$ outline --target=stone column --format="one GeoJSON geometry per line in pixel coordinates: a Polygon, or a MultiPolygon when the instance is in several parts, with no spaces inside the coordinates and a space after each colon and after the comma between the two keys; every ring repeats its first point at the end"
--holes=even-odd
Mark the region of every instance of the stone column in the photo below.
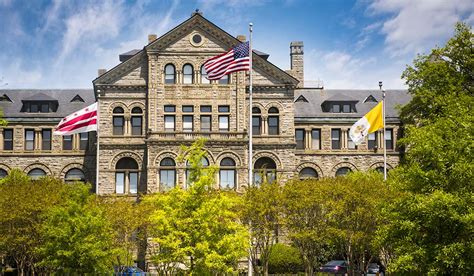
{"type": "Polygon", "coordinates": [[[3,128],[0,128],[0,150],[3,150],[4,146],[4,139],[3,141],[4,137],[3,132],[3,128]]]}
{"type": "Polygon", "coordinates": [[[311,129],[309,128],[305,128],[305,149],[310,149],[312,148],[311,141],[311,129]]]}
{"type": "Polygon", "coordinates": [[[35,130],[34,128],[35,140],[34,150],[41,150],[42,139],[41,134],[41,129],[36,128],[35,130]]]}
{"type": "Polygon", "coordinates": [[[130,136],[131,134],[131,119],[130,115],[126,115],[125,117],[124,115],[124,136],[130,136]]]}
{"type": "Polygon", "coordinates": [[[261,134],[264,135],[268,135],[268,117],[266,116],[261,116],[262,125],[261,128],[261,134]]]}

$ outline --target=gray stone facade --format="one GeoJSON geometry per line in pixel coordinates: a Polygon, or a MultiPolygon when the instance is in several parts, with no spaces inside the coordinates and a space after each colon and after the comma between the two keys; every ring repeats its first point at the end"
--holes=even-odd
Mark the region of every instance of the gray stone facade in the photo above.
{"type": "MultiPolygon", "coordinates": [[[[98,194],[113,194],[117,192],[118,171],[124,172],[124,195],[162,191],[160,171],[172,169],[175,173],[175,184],[186,188],[186,164],[176,159],[181,152],[181,145],[188,145],[201,136],[207,139],[206,148],[209,164],[219,166],[224,158],[231,158],[234,162],[236,190],[241,190],[248,185],[248,134],[249,117],[248,96],[249,72],[232,73],[229,77],[229,82],[207,81],[201,73],[201,66],[209,58],[226,51],[240,42],[238,38],[229,35],[196,12],[190,18],[161,37],[150,35],[148,44],[141,50],[131,51],[120,56],[122,62],[108,71],[100,70],[99,77],[93,81],[94,91],[88,91],[90,99],[82,104],[81,108],[96,100],[99,104],[100,141],[98,194]],[[123,118],[123,133],[114,133],[114,117],[123,118]],[[133,160],[137,166],[129,169],[120,168],[120,160],[133,160]],[[168,81],[172,76],[164,71],[168,64],[174,68],[173,81],[168,81]],[[166,116],[171,116],[175,119],[171,130],[165,120],[166,116]],[[164,159],[174,161],[172,168],[161,165],[164,159]],[[141,118],[140,131],[133,123],[137,116],[141,118]],[[210,116],[210,127],[203,122],[205,116],[210,116]],[[183,68],[192,65],[192,73],[188,74],[183,68]],[[174,106],[174,111],[165,110],[165,106],[174,106]],[[195,36],[201,37],[199,42],[194,41],[195,36]],[[210,111],[201,108],[211,106],[210,111]],[[228,127],[224,119],[228,117],[228,127]],[[123,113],[113,112],[120,109],[123,113]]],[[[277,178],[283,183],[307,167],[313,169],[319,177],[334,177],[339,168],[348,168],[352,171],[373,169],[383,165],[383,133],[379,131],[375,148],[369,150],[366,142],[355,149],[349,149],[347,134],[348,128],[374,104],[366,102],[365,97],[378,91],[364,93],[347,91],[304,90],[303,42],[292,42],[290,46],[291,69],[286,72],[267,61],[268,57],[257,51],[253,53],[253,107],[259,109],[260,133],[253,135],[253,164],[262,158],[268,158],[275,163],[277,178]],[[354,106],[357,110],[351,113],[310,113],[324,105],[314,100],[323,101],[338,93],[352,96],[358,103],[354,106]],[[331,129],[340,129],[340,149],[332,149],[331,129]],[[295,136],[295,130],[304,130],[304,144],[298,146],[295,136]],[[319,146],[313,145],[312,130],[320,130],[319,146]],[[278,123],[275,129],[275,119],[278,123]]],[[[12,110],[4,114],[10,125],[0,129],[0,169],[7,171],[17,167],[27,172],[34,168],[42,168],[47,174],[62,177],[73,167],[83,170],[87,179],[95,184],[96,158],[95,132],[90,133],[88,150],[79,150],[79,138],[77,134],[72,150],[62,150],[62,137],[53,135],[52,150],[47,151],[41,150],[41,128],[53,129],[64,114],[59,114],[30,123],[26,117],[16,118],[12,110]],[[14,129],[14,150],[3,150],[3,129],[14,129]],[[36,132],[35,149],[26,151],[24,144],[25,129],[33,128],[36,132]]],[[[387,150],[389,168],[395,167],[399,163],[400,154],[395,146],[399,131],[400,123],[391,106],[391,117],[387,121],[387,128],[392,131],[394,149],[387,150]]],[[[12,103],[0,102],[0,109],[9,104],[20,105],[19,101],[12,103]]],[[[216,188],[221,183],[220,176],[216,174],[216,188]]]]}

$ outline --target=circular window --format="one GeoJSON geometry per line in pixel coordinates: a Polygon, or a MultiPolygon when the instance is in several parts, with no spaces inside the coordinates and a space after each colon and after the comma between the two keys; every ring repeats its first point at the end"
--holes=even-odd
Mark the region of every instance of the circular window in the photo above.
{"type": "Polygon", "coordinates": [[[190,37],[190,41],[193,46],[201,46],[204,42],[204,38],[198,33],[192,33],[190,37]]]}

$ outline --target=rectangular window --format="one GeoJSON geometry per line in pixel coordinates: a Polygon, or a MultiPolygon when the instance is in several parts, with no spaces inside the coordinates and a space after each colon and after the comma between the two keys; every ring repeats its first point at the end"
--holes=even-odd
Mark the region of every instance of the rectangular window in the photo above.
{"type": "Polygon", "coordinates": [[[339,129],[332,129],[331,132],[331,139],[332,149],[341,149],[341,130],[339,129]]]}
{"type": "Polygon", "coordinates": [[[73,136],[71,135],[66,135],[64,136],[63,137],[63,150],[72,150],[73,146],[73,136]]]}
{"type": "Polygon", "coordinates": [[[225,115],[221,115],[220,117],[219,115],[219,131],[229,131],[229,116],[225,115]]]}
{"type": "Polygon", "coordinates": [[[393,129],[386,129],[385,134],[385,145],[386,149],[390,149],[390,150],[394,148],[393,141],[393,129]]]}
{"type": "Polygon", "coordinates": [[[357,149],[357,147],[355,143],[354,143],[350,137],[349,132],[350,131],[345,132],[347,133],[347,148],[350,149],[357,149]]]}
{"type": "Polygon", "coordinates": [[[377,146],[377,137],[376,132],[375,132],[368,134],[368,149],[371,150],[375,149],[377,146]]]}
{"type": "Polygon", "coordinates": [[[185,113],[192,112],[194,111],[194,107],[193,106],[185,105],[187,106],[182,106],[182,112],[187,112],[185,113]]]}
{"type": "Polygon", "coordinates": [[[321,148],[321,134],[320,129],[312,129],[312,139],[311,143],[312,149],[316,150],[320,150],[321,148]]]}
{"type": "Polygon", "coordinates": [[[348,104],[344,104],[343,107],[343,113],[350,113],[351,111],[351,106],[348,104]]]}
{"type": "Polygon", "coordinates": [[[123,135],[124,133],[124,117],[120,116],[114,116],[113,119],[113,135],[123,135]]]}
{"type": "Polygon", "coordinates": [[[129,191],[130,193],[135,194],[137,193],[138,183],[138,173],[136,172],[130,172],[129,175],[129,191]]]}
{"type": "Polygon", "coordinates": [[[39,112],[39,105],[36,103],[31,103],[30,106],[30,112],[35,113],[39,112]]]}
{"type": "Polygon", "coordinates": [[[277,116],[269,116],[268,119],[268,129],[269,135],[278,135],[279,133],[279,117],[277,116]]]}
{"type": "Polygon", "coordinates": [[[295,132],[296,148],[299,149],[304,149],[305,147],[305,130],[303,129],[296,129],[295,132]]]}
{"type": "Polygon", "coordinates": [[[83,133],[81,133],[79,134],[80,138],[80,150],[87,150],[88,146],[88,140],[89,136],[87,132],[83,133]]]}
{"type": "Polygon", "coordinates": [[[235,187],[235,170],[231,169],[230,170],[222,169],[221,168],[219,176],[220,178],[220,188],[223,189],[234,189],[235,187]]]}
{"type": "Polygon", "coordinates": [[[137,136],[142,135],[142,116],[132,116],[131,119],[132,135],[137,136]]]}
{"type": "Polygon", "coordinates": [[[338,104],[333,104],[332,107],[332,111],[330,112],[336,113],[340,113],[340,105],[338,104]]]}
{"type": "Polygon", "coordinates": [[[230,112],[230,107],[227,105],[220,105],[222,106],[218,106],[218,112],[226,113],[230,112]]]}
{"type": "Polygon", "coordinates": [[[49,104],[47,103],[42,103],[41,106],[41,113],[48,113],[49,111],[49,104]]]}
{"type": "Polygon", "coordinates": [[[163,191],[168,191],[175,187],[175,170],[167,170],[164,169],[160,170],[160,190],[163,191]]]}
{"type": "Polygon", "coordinates": [[[164,112],[176,112],[176,108],[175,105],[165,105],[164,108],[164,112]]]}
{"type": "Polygon", "coordinates": [[[253,116],[252,119],[252,135],[261,135],[261,117],[259,116],[253,116]]]}
{"type": "Polygon", "coordinates": [[[43,129],[42,132],[42,150],[51,150],[51,130],[47,129],[43,129]]]}
{"type": "Polygon", "coordinates": [[[212,111],[212,106],[208,105],[202,105],[204,106],[200,106],[200,112],[205,113],[213,112],[212,111]]]}
{"type": "Polygon", "coordinates": [[[209,115],[203,115],[199,118],[201,118],[201,124],[200,122],[201,127],[201,131],[204,132],[210,132],[212,128],[211,125],[212,117],[209,115]]]}
{"type": "Polygon", "coordinates": [[[25,150],[34,150],[35,139],[35,135],[34,130],[25,130],[25,150]]]}
{"type": "Polygon", "coordinates": [[[123,172],[116,172],[115,177],[116,175],[115,184],[116,184],[116,188],[115,192],[118,194],[123,194],[125,190],[125,173],[123,172]]]}
{"type": "Polygon", "coordinates": [[[166,115],[165,117],[164,115],[165,125],[165,131],[175,131],[175,116],[173,115],[166,115]]]}
{"type": "Polygon", "coordinates": [[[13,129],[4,129],[3,136],[4,134],[4,142],[3,149],[6,150],[13,150],[13,129]]]}
{"type": "Polygon", "coordinates": [[[183,116],[183,131],[186,132],[192,132],[193,130],[193,116],[191,115],[187,115],[183,116]]]}

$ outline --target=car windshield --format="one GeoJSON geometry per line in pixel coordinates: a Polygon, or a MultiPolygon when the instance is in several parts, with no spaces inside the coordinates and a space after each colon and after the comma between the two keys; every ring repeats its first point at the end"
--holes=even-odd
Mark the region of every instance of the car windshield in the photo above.
{"type": "Polygon", "coordinates": [[[344,261],[336,260],[332,261],[331,261],[325,264],[325,266],[339,266],[344,265],[344,261]]]}
{"type": "Polygon", "coordinates": [[[371,268],[378,268],[378,264],[374,263],[370,263],[368,267],[371,268]]]}

